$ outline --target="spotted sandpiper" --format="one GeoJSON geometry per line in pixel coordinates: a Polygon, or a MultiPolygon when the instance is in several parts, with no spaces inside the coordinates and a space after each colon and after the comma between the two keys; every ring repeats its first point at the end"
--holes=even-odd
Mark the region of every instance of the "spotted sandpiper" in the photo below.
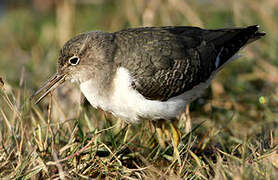
{"type": "MultiPolygon", "coordinates": [[[[265,32],[259,32],[259,25],[255,25],[242,28],[232,28],[208,30],[195,27],[184,26],[174,27],[153,27],[133,28],[111,33],[96,31],[89,32],[78,35],[67,42],[65,44],[60,51],[58,62],[57,73],[52,76],[39,90],[32,95],[32,98],[36,96],[38,102],[66,80],[70,80],[78,83],[82,92],[92,106],[100,108],[124,119],[130,122],[139,122],[145,119],[153,120],[154,121],[163,119],[172,122],[185,110],[185,106],[201,95],[202,91],[206,88],[220,69],[237,57],[237,53],[241,48],[265,35],[265,32]]],[[[172,135],[176,143],[179,139],[178,134],[178,129],[172,124],[172,135]]]]}

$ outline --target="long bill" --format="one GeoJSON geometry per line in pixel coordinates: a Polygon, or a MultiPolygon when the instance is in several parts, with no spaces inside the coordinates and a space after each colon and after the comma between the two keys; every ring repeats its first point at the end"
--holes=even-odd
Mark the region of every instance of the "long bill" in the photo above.
{"type": "Polygon", "coordinates": [[[40,97],[35,101],[35,104],[39,103],[40,101],[52,91],[55,89],[65,81],[65,76],[64,74],[60,74],[56,73],[48,79],[42,86],[42,87],[33,94],[30,98],[31,100],[35,98],[36,96],[40,97]],[[39,95],[41,96],[38,96],[39,95]]]}

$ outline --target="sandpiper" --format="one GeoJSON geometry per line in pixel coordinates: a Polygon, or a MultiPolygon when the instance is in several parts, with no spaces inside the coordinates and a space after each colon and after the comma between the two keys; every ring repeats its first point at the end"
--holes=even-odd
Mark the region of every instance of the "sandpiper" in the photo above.
{"type": "MultiPolygon", "coordinates": [[[[254,25],[241,28],[232,28],[208,30],[195,27],[183,26],[153,27],[133,28],[111,33],[96,31],[89,32],[78,35],[70,40],[61,48],[58,63],[57,72],[36,92],[32,96],[32,98],[36,96],[38,102],[66,80],[70,80],[79,84],[82,92],[93,107],[100,108],[124,119],[129,122],[139,122],[146,119],[152,120],[154,122],[162,119],[172,122],[185,110],[185,106],[201,95],[202,91],[207,88],[211,81],[215,76],[225,65],[238,57],[237,53],[241,48],[265,35],[265,32],[259,32],[259,25],[254,25]]],[[[174,142],[179,142],[179,130],[170,122],[174,142]]]]}

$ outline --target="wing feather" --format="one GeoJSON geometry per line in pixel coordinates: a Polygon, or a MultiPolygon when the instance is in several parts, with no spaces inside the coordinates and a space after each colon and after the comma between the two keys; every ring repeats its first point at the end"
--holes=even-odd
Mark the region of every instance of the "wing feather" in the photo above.
{"type": "Polygon", "coordinates": [[[124,67],[129,70],[133,78],[132,86],[146,98],[156,100],[166,101],[170,98],[181,94],[202,82],[205,82],[210,76],[212,72],[219,68],[243,46],[252,38],[259,38],[255,36],[258,30],[258,26],[250,26],[246,28],[220,29],[216,30],[207,30],[195,27],[160,27],[136,28],[124,30],[115,33],[115,41],[118,48],[115,54],[115,63],[119,66],[124,67]]]}

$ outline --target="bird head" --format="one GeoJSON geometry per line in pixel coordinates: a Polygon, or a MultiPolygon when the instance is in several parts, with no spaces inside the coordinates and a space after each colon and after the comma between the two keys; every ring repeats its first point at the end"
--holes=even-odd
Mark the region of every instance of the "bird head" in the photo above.
{"type": "Polygon", "coordinates": [[[57,72],[53,75],[32,95],[30,99],[38,98],[35,103],[39,102],[52,91],[65,82],[65,81],[70,80],[74,82],[81,83],[95,76],[96,69],[100,68],[102,59],[105,59],[105,54],[103,51],[103,44],[104,40],[102,32],[93,31],[93,32],[84,33],[76,36],[64,44],[60,51],[57,66],[57,72]]]}

